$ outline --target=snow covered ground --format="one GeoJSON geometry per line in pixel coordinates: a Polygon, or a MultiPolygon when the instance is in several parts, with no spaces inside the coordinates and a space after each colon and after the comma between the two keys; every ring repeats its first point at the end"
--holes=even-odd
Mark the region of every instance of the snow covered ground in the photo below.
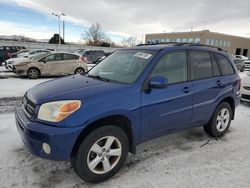
{"type": "Polygon", "coordinates": [[[223,138],[216,140],[209,137],[204,133],[202,128],[195,128],[170,135],[139,145],[137,154],[129,156],[125,166],[116,176],[106,182],[95,185],[87,184],[80,179],[73,171],[69,162],[55,162],[42,159],[32,156],[23,144],[16,129],[13,113],[4,113],[0,114],[0,146],[1,150],[0,171],[0,184],[2,188],[17,187],[59,187],[57,188],[68,187],[74,188],[83,187],[130,187],[139,188],[181,187],[179,188],[197,187],[234,188],[232,187],[250,188],[250,182],[250,104],[245,103],[239,106],[236,113],[236,118],[232,123],[230,130],[223,138]]]}

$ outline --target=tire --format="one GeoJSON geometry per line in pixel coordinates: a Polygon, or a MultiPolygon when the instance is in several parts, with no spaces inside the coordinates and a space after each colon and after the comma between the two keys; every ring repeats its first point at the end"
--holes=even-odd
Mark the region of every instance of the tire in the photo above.
{"type": "Polygon", "coordinates": [[[208,125],[204,126],[204,129],[207,134],[215,138],[223,136],[226,133],[230,126],[232,117],[232,109],[230,105],[226,102],[222,102],[222,103],[218,105],[208,125]]]}
{"type": "Polygon", "coordinates": [[[240,72],[244,72],[244,67],[242,67],[240,71],[240,72]]]}
{"type": "Polygon", "coordinates": [[[40,71],[36,68],[29,68],[27,72],[27,76],[31,79],[37,79],[40,75],[40,71]]]}
{"type": "Polygon", "coordinates": [[[129,143],[128,138],[124,131],[118,127],[109,125],[111,126],[106,126],[98,128],[91,132],[82,142],[77,151],[75,156],[71,158],[71,164],[74,170],[78,175],[81,178],[85,181],[91,183],[96,183],[104,181],[110,178],[116,174],[120,169],[125,162],[128,154],[129,148],[129,143]],[[110,147],[108,147],[108,143],[112,143],[110,147]]]}
{"type": "Polygon", "coordinates": [[[84,75],[85,74],[85,70],[82,68],[77,68],[74,73],[75,74],[79,74],[84,75]]]}

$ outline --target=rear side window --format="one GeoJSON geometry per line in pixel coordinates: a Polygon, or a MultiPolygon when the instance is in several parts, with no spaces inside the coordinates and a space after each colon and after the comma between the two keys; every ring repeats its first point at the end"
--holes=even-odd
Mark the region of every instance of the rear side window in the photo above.
{"type": "Polygon", "coordinates": [[[234,70],[229,60],[224,56],[220,54],[215,53],[217,54],[215,54],[216,58],[216,59],[219,64],[223,75],[229,75],[234,74],[234,70]]]}
{"type": "Polygon", "coordinates": [[[191,66],[191,76],[192,80],[196,80],[208,78],[212,77],[213,73],[212,72],[212,65],[210,56],[209,52],[191,51],[190,50],[189,54],[191,66]]]}
{"type": "Polygon", "coordinates": [[[158,63],[151,74],[151,77],[156,76],[165,76],[167,79],[168,77],[168,83],[170,84],[174,83],[183,82],[187,80],[187,58],[186,53],[185,51],[181,51],[179,52],[175,52],[169,53],[163,56],[158,63]]]}
{"type": "Polygon", "coordinates": [[[73,54],[65,54],[67,53],[63,54],[63,59],[66,60],[74,60],[79,59],[79,57],[73,54]]]}
{"type": "Polygon", "coordinates": [[[219,69],[218,63],[217,63],[213,54],[211,54],[212,65],[213,71],[213,76],[216,76],[214,77],[219,76],[221,75],[219,69]]]}

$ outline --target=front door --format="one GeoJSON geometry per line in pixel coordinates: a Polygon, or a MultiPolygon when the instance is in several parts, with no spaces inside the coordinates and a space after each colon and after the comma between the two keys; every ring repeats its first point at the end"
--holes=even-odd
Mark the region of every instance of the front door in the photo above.
{"type": "Polygon", "coordinates": [[[192,82],[188,81],[188,69],[187,56],[186,51],[178,51],[176,52],[170,52],[162,56],[160,60],[157,64],[153,70],[150,77],[159,76],[165,76],[168,80],[169,85],[165,88],[148,88],[150,90],[142,91],[141,96],[141,132],[142,140],[146,140],[160,135],[190,126],[192,118],[192,109],[193,93],[192,82]]]}
{"type": "Polygon", "coordinates": [[[45,60],[46,75],[60,75],[62,72],[62,61],[63,61],[62,57],[62,53],[54,53],[56,54],[52,54],[46,57],[45,60]]]}

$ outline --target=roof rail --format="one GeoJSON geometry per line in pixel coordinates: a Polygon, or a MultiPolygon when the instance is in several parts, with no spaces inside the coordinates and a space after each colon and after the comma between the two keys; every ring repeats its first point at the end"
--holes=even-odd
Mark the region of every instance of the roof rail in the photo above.
{"type": "Polygon", "coordinates": [[[171,45],[171,44],[175,46],[197,46],[206,47],[218,49],[220,51],[224,51],[224,50],[218,47],[209,45],[201,44],[194,43],[190,43],[174,42],[162,42],[158,43],[154,43],[150,44],[151,43],[143,44],[136,45],[139,46],[156,45],[165,45],[163,44],[169,45],[167,44],[171,45]]]}

